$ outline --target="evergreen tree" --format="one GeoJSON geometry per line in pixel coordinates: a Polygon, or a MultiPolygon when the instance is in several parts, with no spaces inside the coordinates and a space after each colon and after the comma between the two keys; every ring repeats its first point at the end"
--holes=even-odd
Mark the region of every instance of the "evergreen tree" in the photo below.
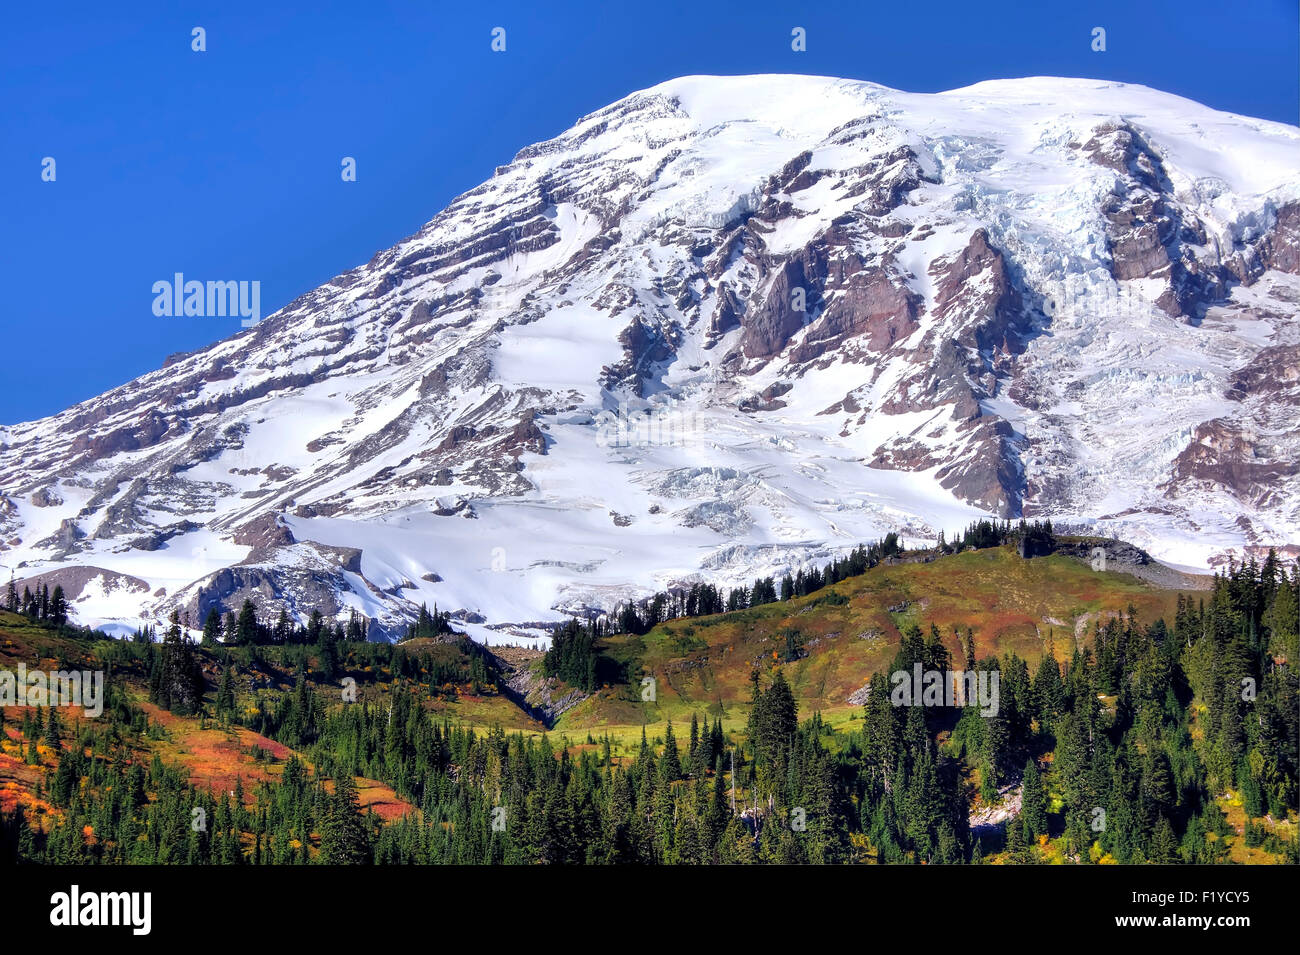
{"type": "Polygon", "coordinates": [[[173,611],[169,628],[162,645],[154,656],[150,677],[150,699],[165,708],[181,714],[194,714],[201,706],[205,683],[201,667],[190,644],[182,635],[178,611],[173,611]]]}
{"type": "Polygon", "coordinates": [[[1049,637],[1048,647],[1040,663],[1033,682],[1032,692],[1034,712],[1041,730],[1049,729],[1055,722],[1061,711],[1063,692],[1059,666],[1055,658],[1049,637]]]}
{"type": "Polygon", "coordinates": [[[202,644],[206,646],[214,646],[218,641],[221,634],[221,617],[218,609],[214,606],[208,610],[203,626],[202,644]]]}
{"type": "Polygon", "coordinates": [[[668,721],[665,732],[665,742],[663,754],[659,762],[660,780],[667,784],[682,778],[682,769],[678,749],[673,730],[671,721],[668,721]]]}
{"type": "Polygon", "coordinates": [[[1023,778],[1021,817],[1023,821],[1026,836],[1033,840],[1040,835],[1047,834],[1047,798],[1040,773],[1034,760],[1030,759],[1026,763],[1023,778]]]}
{"type": "Polygon", "coordinates": [[[48,609],[48,620],[56,626],[62,626],[68,622],[68,606],[62,586],[56,585],[50,597],[48,609]]]}
{"type": "Polygon", "coordinates": [[[250,599],[246,598],[241,608],[235,628],[235,643],[242,645],[251,645],[257,642],[258,631],[256,613],[256,609],[250,599]]]}
{"type": "Polygon", "coordinates": [[[335,790],[329,800],[321,836],[321,862],[332,865],[353,865],[369,863],[371,859],[369,840],[354,780],[350,775],[340,774],[334,780],[335,790]]]}
{"type": "Polygon", "coordinates": [[[228,719],[233,715],[235,707],[234,685],[232,675],[233,667],[228,663],[222,670],[215,705],[216,712],[219,718],[228,719]]]}

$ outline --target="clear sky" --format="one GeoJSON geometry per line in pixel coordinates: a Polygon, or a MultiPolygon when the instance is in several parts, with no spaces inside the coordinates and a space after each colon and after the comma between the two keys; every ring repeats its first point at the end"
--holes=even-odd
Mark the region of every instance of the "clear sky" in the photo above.
{"type": "Polygon", "coordinates": [[[10,3],[0,15],[0,324],[0,423],[45,416],[162,365],[163,358],[237,333],[239,319],[154,317],[152,284],[182,271],[189,279],[260,280],[263,316],[417,230],[458,194],[484,181],[523,146],[561,132],[579,117],[631,92],[681,74],[795,72],[859,78],[906,90],[938,92],[986,79],[1039,75],[1087,76],[1147,84],[1234,112],[1296,124],[1299,26],[1296,0],[1071,2],[746,2],[438,3],[431,0],[195,3],[138,1],[122,3],[10,3]],[[357,182],[342,182],[339,165],[345,155],[357,159],[357,182]],[[807,52],[791,51],[791,28],[807,30],[807,52]],[[491,51],[491,30],[506,28],[506,52],[491,51]],[[1091,50],[1093,27],[1107,30],[1105,53],[1091,50]],[[56,181],[41,181],[43,157],[55,158],[56,181]],[[206,30],[206,52],[190,49],[195,26],[206,30]]]}

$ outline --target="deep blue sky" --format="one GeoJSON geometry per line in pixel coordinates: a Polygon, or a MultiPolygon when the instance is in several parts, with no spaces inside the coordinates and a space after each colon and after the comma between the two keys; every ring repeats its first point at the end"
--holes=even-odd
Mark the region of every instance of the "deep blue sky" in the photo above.
{"type": "Polygon", "coordinates": [[[1297,123],[1297,23],[1296,0],[1063,3],[836,2],[813,5],[767,2],[548,3],[316,2],[295,5],[225,0],[209,3],[13,3],[0,16],[0,331],[0,423],[47,415],[159,366],[165,357],[238,332],[238,319],[154,317],[151,285],[179,271],[191,278],[261,280],[263,316],[417,230],[452,198],[487,178],[526,144],[556,135],[580,116],[635,90],[689,73],[798,72],[861,78],[908,90],[937,92],[986,79],[1045,74],[1110,78],[1156,86],[1229,111],[1297,123]],[[343,183],[338,172],[344,155],[358,160],[358,182],[343,183]],[[207,53],[190,51],[192,27],[207,29],[207,53]],[[808,52],[790,51],[793,26],[807,29],[808,52]],[[507,52],[490,51],[490,30],[507,28],[507,52]],[[1107,52],[1090,50],[1092,27],[1107,28],[1107,52]],[[57,182],[39,179],[44,156],[57,160],[57,182]]]}

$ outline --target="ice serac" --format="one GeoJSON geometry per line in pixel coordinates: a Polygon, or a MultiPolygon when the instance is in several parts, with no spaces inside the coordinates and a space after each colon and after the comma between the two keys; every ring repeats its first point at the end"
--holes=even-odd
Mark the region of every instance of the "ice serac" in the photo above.
{"type": "Polygon", "coordinates": [[[525,150],[407,239],[289,304],[260,324],[49,419],[0,428],[0,560],[20,577],[68,582],[81,620],[131,627],[181,608],[192,621],[251,599],[266,611],[363,613],[392,636],[423,602],[452,611],[476,637],[514,639],[550,621],[698,578],[732,585],[817,559],[892,530],[921,541],[984,514],[1039,517],[1129,539],[1169,562],[1204,567],[1254,548],[1300,542],[1300,130],[1224,113],[1146,87],[1035,77],[922,96],[829,77],[684,77],[626,97],[525,150]]]}

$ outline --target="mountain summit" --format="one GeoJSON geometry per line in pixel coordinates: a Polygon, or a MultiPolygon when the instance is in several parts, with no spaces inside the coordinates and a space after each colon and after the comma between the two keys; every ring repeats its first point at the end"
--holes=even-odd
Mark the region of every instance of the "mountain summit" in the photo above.
{"type": "Polygon", "coordinates": [[[926,541],[982,515],[1036,518],[1129,539],[1169,562],[1204,568],[1253,548],[1300,541],[1300,129],[1224,113],[1143,86],[1056,77],[995,81],[937,94],[910,94],[855,80],[770,76],[684,77],[626,97],[521,153],[410,237],[236,335],[48,419],[0,428],[0,559],[22,576],[62,582],[81,621],[130,627],[183,607],[193,621],[244,602],[344,614],[354,608],[394,634],[423,602],[452,612],[466,630],[488,638],[694,579],[733,584],[816,560],[889,532],[926,541]]]}

